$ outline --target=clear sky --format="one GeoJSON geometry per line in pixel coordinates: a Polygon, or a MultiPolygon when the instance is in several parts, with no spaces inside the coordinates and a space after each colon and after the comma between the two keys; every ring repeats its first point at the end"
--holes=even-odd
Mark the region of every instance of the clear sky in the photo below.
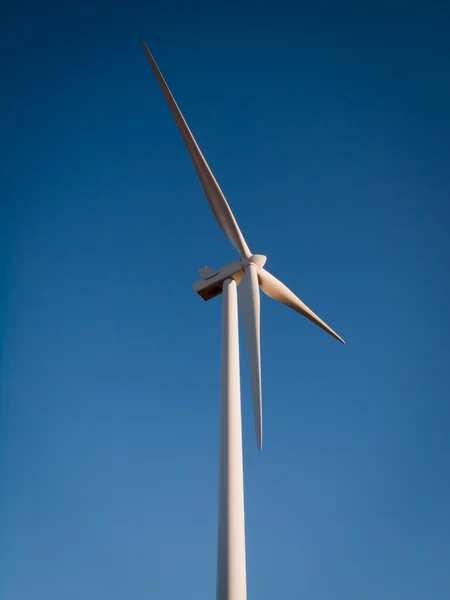
{"type": "Polygon", "coordinates": [[[215,586],[220,364],[220,298],[205,304],[190,288],[201,266],[219,267],[237,256],[217,225],[140,43],[145,38],[217,178],[253,251],[268,256],[267,266],[348,341],[344,347],[297,314],[263,296],[261,301],[264,426],[264,451],[256,451],[245,353],[242,362],[243,421],[249,599],[368,600],[448,600],[450,592],[449,228],[450,224],[450,7],[447,2],[332,3],[257,3],[245,9],[234,3],[114,2],[64,3],[10,2],[1,15],[1,252],[0,595],[2,600],[159,599],[213,599],[215,586]]]}

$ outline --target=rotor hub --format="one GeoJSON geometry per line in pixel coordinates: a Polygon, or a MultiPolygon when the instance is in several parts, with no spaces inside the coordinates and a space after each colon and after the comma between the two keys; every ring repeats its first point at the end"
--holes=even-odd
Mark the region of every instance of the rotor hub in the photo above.
{"type": "Polygon", "coordinates": [[[252,264],[256,267],[258,271],[265,265],[267,258],[266,256],[262,255],[255,255],[257,254],[250,256],[249,258],[241,259],[241,264],[244,271],[247,269],[250,264],[252,264]]]}

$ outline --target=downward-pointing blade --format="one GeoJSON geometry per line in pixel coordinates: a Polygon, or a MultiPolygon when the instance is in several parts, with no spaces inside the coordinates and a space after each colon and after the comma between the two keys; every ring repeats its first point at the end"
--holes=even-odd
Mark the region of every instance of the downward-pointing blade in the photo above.
{"type": "Polygon", "coordinates": [[[320,327],[339,341],[345,344],[345,341],[336,333],[310,309],[287,287],[265,269],[261,269],[258,273],[260,287],[268,296],[277,301],[282,303],[298,312],[320,327]]]}
{"type": "Polygon", "coordinates": [[[249,362],[253,402],[255,428],[258,447],[261,451],[262,445],[262,400],[261,377],[260,344],[260,300],[257,267],[251,263],[247,268],[243,279],[239,287],[239,303],[244,326],[249,362]]]}
{"type": "Polygon", "coordinates": [[[240,230],[229,206],[221,190],[199,148],[184,118],[153,57],[144,42],[143,44],[144,50],[171,111],[188,150],[211,208],[221,228],[229,240],[235,247],[243,258],[247,258],[252,255],[240,230]]]}

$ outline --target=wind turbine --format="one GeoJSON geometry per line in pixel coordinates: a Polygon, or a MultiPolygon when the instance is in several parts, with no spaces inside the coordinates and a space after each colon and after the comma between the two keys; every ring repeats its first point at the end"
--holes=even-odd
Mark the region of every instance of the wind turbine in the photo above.
{"type": "Polygon", "coordinates": [[[217,600],[246,600],[245,532],[240,383],[237,286],[239,286],[239,298],[249,360],[256,436],[258,448],[262,449],[262,401],[260,347],[260,301],[259,288],[270,297],[300,313],[341,342],[346,342],[302,302],[295,294],[264,268],[266,256],[252,254],[243,236],[228,204],[193,136],[148,47],[143,43],[145,52],[191,157],[207,199],[221,229],[239,253],[240,258],[216,270],[205,267],[199,270],[201,278],[194,283],[193,288],[206,302],[222,293],[222,354],[220,440],[218,531],[217,584],[217,600]]]}

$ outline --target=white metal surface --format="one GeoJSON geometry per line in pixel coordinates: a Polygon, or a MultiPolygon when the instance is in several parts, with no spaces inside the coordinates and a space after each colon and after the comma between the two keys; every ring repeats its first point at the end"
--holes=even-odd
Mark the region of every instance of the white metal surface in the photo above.
{"type": "Polygon", "coordinates": [[[222,303],[222,378],[220,428],[219,500],[218,523],[217,590],[217,600],[246,600],[246,567],[245,544],[244,501],[240,382],[238,325],[237,283],[232,279],[226,279],[223,286],[222,303]]]}
{"type": "Polygon", "coordinates": [[[262,398],[261,375],[260,340],[260,296],[258,280],[258,268],[253,264],[249,264],[246,270],[239,289],[239,303],[245,335],[249,364],[252,393],[255,430],[258,448],[262,450],[262,398]]]}

